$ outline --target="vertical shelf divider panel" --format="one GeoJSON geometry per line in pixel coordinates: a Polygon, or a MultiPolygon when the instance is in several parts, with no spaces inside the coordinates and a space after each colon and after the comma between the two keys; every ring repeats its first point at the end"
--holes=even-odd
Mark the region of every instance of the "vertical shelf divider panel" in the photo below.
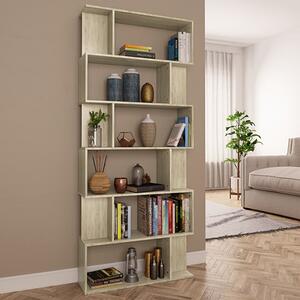
{"type": "Polygon", "coordinates": [[[165,59],[147,59],[132,57],[127,57],[116,55],[115,43],[116,37],[115,23],[125,24],[170,31],[185,31],[191,33],[191,60],[193,60],[193,21],[182,19],[96,6],[86,5],[81,14],[82,22],[82,55],[79,61],[79,103],[81,107],[81,148],[79,152],[79,193],[81,197],[81,229],[79,241],[79,283],[85,295],[89,294],[180,279],[188,278],[193,275],[187,271],[186,260],[186,252],[187,236],[194,233],[194,191],[188,188],[187,179],[187,150],[193,148],[194,143],[193,120],[193,106],[187,104],[187,78],[188,68],[192,63],[185,64],[177,61],[169,61],[165,59]],[[144,243],[150,240],[163,249],[162,253],[165,266],[166,277],[157,281],[148,279],[141,274],[139,282],[132,284],[124,282],[118,285],[108,285],[100,289],[91,289],[87,283],[88,261],[88,248],[96,247],[107,246],[117,250],[120,243],[144,243]],[[131,239],[114,240],[114,201],[127,197],[122,201],[135,201],[139,196],[160,195],[166,195],[180,193],[188,195],[190,200],[190,210],[189,231],[157,236],[146,236],[134,229],[131,239]],[[165,191],[144,193],[133,193],[127,192],[121,195],[117,194],[111,189],[108,194],[96,195],[88,192],[89,158],[92,150],[115,151],[126,159],[127,151],[156,151],[156,181],[165,185],[165,191]],[[159,109],[168,113],[168,109],[177,110],[173,117],[189,116],[190,146],[179,148],[167,147],[163,144],[158,147],[134,147],[126,149],[116,146],[115,128],[116,124],[116,107],[122,107],[139,109],[152,108],[159,109]],[[149,104],[145,103],[115,102],[102,99],[89,99],[88,87],[89,80],[89,63],[93,64],[151,68],[156,72],[156,96],[157,102],[149,104]],[[101,123],[103,137],[101,147],[94,148],[88,147],[88,124],[90,111],[100,111],[110,114],[109,121],[101,123]]]}

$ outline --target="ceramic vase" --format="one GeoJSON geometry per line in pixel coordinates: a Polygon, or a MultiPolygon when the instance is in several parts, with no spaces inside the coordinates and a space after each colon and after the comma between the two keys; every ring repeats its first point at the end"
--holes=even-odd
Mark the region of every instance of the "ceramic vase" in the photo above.
{"type": "Polygon", "coordinates": [[[141,186],[143,183],[144,170],[142,166],[138,164],[137,164],[133,167],[132,174],[132,183],[137,186],[141,186]]]}
{"type": "Polygon", "coordinates": [[[118,193],[124,193],[126,191],[127,187],[127,178],[116,178],[114,179],[114,183],[115,191],[118,193]]]}
{"type": "Polygon", "coordinates": [[[156,136],[156,123],[150,118],[150,114],[147,114],[146,118],[141,122],[140,127],[140,134],[143,146],[146,147],[151,147],[154,145],[156,136]]]}
{"type": "Polygon", "coordinates": [[[123,100],[125,101],[134,102],[138,102],[140,101],[139,97],[140,93],[140,75],[135,69],[131,68],[125,71],[122,76],[123,78],[123,100]]]}
{"type": "Polygon", "coordinates": [[[104,194],[109,191],[111,185],[110,180],[106,174],[102,172],[97,172],[90,178],[89,183],[89,188],[93,193],[98,194],[104,194]]]}
{"type": "Polygon", "coordinates": [[[122,101],[123,99],[122,93],[123,87],[122,80],[119,74],[113,73],[107,79],[107,100],[112,101],[122,101]]]}

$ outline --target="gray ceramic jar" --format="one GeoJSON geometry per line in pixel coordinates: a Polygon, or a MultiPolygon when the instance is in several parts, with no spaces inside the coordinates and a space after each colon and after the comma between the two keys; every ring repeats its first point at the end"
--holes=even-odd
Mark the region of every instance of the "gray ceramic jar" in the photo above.
{"type": "Polygon", "coordinates": [[[142,166],[138,164],[137,164],[133,167],[132,172],[132,183],[137,186],[141,186],[143,183],[144,170],[142,166]]]}
{"type": "Polygon", "coordinates": [[[112,101],[121,101],[123,100],[122,93],[123,88],[121,76],[120,78],[119,74],[114,73],[107,77],[107,100],[112,101]]]}
{"type": "Polygon", "coordinates": [[[135,70],[137,69],[129,68],[124,72],[122,76],[123,78],[123,99],[124,101],[133,102],[139,102],[140,100],[140,74],[135,70]]]}

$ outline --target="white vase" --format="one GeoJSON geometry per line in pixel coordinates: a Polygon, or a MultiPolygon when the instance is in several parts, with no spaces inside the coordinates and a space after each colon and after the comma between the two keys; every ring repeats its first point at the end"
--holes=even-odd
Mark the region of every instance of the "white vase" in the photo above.
{"type": "Polygon", "coordinates": [[[241,178],[235,176],[231,176],[230,179],[231,194],[232,193],[241,194],[242,187],[241,184],[241,178]]]}

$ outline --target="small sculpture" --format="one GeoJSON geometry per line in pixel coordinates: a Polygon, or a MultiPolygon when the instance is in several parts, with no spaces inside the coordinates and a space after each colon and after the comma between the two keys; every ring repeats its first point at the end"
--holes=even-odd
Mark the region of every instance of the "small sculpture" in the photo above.
{"type": "Polygon", "coordinates": [[[143,185],[145,184],[149,184],[151,181],[151,179],[148,173],[146,173],[143,177],[143,181],[142,179],[143,185]]]}
{"type": "Polygon", "coordinates": [[[133,134],[130,132],[120,132],[117,138],[117,140],[119,143],[121,147],[131,147],[135,144],[136,140],[134,138],[133,134]]]}
{"type": "Polygon", "coordinates": [[[154,90],[153,86],[149,83],[147,82],[142,86],[141,93],[141,100],[142,102],[151,103],[154,101],[154,90]]]}

